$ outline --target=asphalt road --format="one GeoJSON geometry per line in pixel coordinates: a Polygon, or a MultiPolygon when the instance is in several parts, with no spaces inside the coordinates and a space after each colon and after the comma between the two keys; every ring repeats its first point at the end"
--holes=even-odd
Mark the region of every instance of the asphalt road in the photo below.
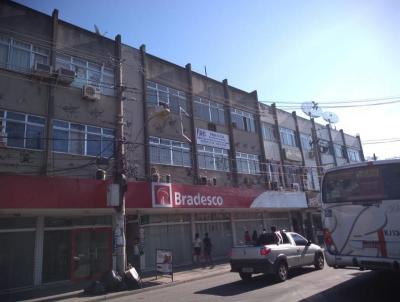
{"type": "Polygon", "coordinates": [[[171,302],[208,301],[266,301],[270,302],[309,301],[338,301],[342,302],[349,301],[400,301],[400,274],[351,270],[337,270],[327,267],[320,271],[315,271],[310,266],[292,272],[290,278],[286,282],[278,283],[265,276],[256,276],[249,282],[242,282],[236,273],[228,273],[200,280],[184,283],[169,287],[156,289],[123,297],[111,301],[171,302]]]}

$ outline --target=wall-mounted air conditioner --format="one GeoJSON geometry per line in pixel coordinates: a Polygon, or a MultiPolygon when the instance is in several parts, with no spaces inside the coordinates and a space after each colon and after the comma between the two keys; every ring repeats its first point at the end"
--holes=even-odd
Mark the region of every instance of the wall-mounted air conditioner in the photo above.
{"type": "Polygon", "coordinates": [[[291,184],[293,191],[300,191],[300,187],[299,183],[292,183],[292,186],[291,184]]]}
{"type": "Polygon", "coordinates": [[[207,185],[208,180],[206,176],[200,176],[199,179],[199,184],[202,185],[207,185]]]}
{"type": "Polygon", "coordinates": [[[101,93],[101,89],[98,87],[91,85],[87,85],[83,86],[83,98],[94,101],[99,100],[100,100],[101,93]]]}
{"type": "Polygon", "coordinates": [[[38,62],[36,62],[33,68],[33,74],[36,76],[44,78],[48,78],[51,76],[51,72],[52,70],[51,66],[47,64],[43,64],[38,62]]]}
{"type": "Polygon", "coordinates": [[[57,81],[63,83],[67,84],[71,84],[74,80],[76,75],[74,71],[64,68],[59,68],[56,73],[57,77],[57,81]]]}
{"type": "Polygon", "coordinates": [[[208,125],[208,130],[216,132],[217,130],[216,124],[211,122],[209,122],[208,125]]]}

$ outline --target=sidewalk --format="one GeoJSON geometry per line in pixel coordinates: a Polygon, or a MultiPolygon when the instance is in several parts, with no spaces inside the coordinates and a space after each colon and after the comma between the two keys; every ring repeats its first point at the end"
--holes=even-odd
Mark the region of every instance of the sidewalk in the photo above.
{"type": "Polygon", "coordinates": [[[89,283],[80,284],[80,286],[76,285],[75,286],[69,285],[71,291],[68,291],[68,285],[64,285],[64,288],[59,288],[59,293],[56,294],[57,289],[51,288],[34,289],[29,292],[19,293],[9,297],[4,297],[0,296],[0,301],[19,301],[42,302],[56,301],[85,302],[103,301],[107,299],[113,299],[129,295],[133,295],[154,289],[171,286],[191,281],[198,280],[229,272],[231,266],[226,262],[221,263],[217,263],[214,267],[189,266],[177,268],[173,276],[173,280],[169,277],[155,277],[155,272],[145,273],[142,278],[143,288],[136,290],[130,290],[105,294],[106,295],[92,296],[87,296],[83,294],[83,288],[87,287],[89,283]]]}

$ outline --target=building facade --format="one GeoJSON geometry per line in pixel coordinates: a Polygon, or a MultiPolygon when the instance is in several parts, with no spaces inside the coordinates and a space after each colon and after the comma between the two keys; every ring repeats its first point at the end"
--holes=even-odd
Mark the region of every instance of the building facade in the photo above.
{"type": "Polygon", "coordinates": [[[35,286],[53,282],[96,278],[109,269],[115,268],[117,247],[121,245],[115,226],[116,206],[109,203],[108,193],[120,170],[119,161],[127,178],[125,231],[127,260],[142,270],[154,270],[156,248],[172,249],[175,266],[192,262],[192,241],[195,233],[209,233],[213,243],[214,258],[226,258],[232,245],[243,243],[245,231],[258,232],[275,224],[280,229],[295,230],[320,241],[319,194],[320,178],[326,168],[364,160],[360,138],[336,130],[277,108],[275,104],[267,105],[259,101],[256,91],[248,92],[230,86],[227,80],[218,81],[193,71],[190,64],[182,67],[147,53],[144,45],[138,49],[122,43],[119,35],[113,40],[60,20],[57,9],[49,16],[18,4],[5,1],[0,6],[0,238],[2,243],[0,251],[0,291],[35,286]]]}

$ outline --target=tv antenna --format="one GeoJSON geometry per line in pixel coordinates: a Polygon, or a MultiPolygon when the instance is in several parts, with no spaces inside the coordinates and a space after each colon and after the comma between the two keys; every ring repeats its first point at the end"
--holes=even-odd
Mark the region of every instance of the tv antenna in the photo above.
{"type": "Polygon", "coordinates": [[[327,112],[323,112],[322,116],[324,117],[322,118],[330,124],[336,124],[339,120],[338,116],[333,112],[325,111],[327,112]]]}
{"type": "Polygon", "coordinates": [[[301,108],[304,113],[311,118],[317,118],[321,116],[322,114],[322,109],[316,102],[312,101],[313,102],[306,102],[302,103],[301,108]]]}

